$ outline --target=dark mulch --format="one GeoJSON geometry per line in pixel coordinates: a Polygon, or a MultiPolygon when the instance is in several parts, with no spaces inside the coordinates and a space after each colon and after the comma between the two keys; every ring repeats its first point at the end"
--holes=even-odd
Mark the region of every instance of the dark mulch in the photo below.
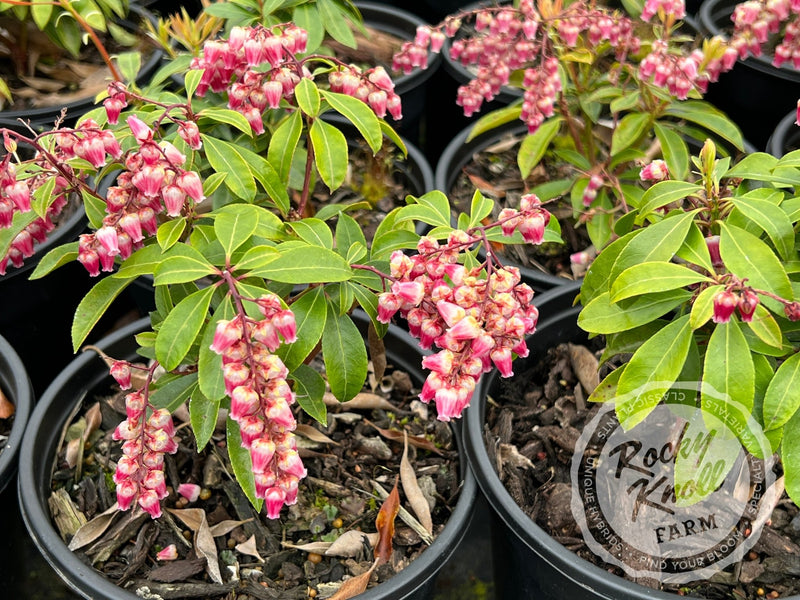
{"type": "MultiPolygon", "coordinates": [[[[309,591],[321,598],[331,595],[344,579],[366,572],[373,562],[373,552],[367,543],[355,543],[340,557],[325,555],[325,542],[332,542],[346,532],[376,533],[375,518],[383,500],[374,491],[377,484],[389,493],[396,480],[403,451],[403,430],[417,439],[408,451],[418,482],[433,509],[434,537],[442,530],[460,493],[459,463],[451,428],[435,419],[417,399],[408,374],[396,370],[375,392],[366,389],[360,397],[377,409],[329,408],[328,427],[323,427],[298,411],[298,420],[312,437],[299,436],[299,446],[309,475],[301,484],[297,505],[283,510],[280,520],[271,520],[255,512],[231,476],[231,467],[227,456],[224,429],[216,431],[211,445],[198,454],[189,427],[179,427],[180,449],[176,455],[167,458],[166,471],[170,494],[163,504],[166,517],[154,521],[141,512],[118,513],[99,537],[79,550],[79,555],[112,580],[134,590],[144,586],[166,598],[249,599],[308,599],[309,591]],[[212,539],[214,543],[203,545],[177,514],[167,509],[201,509],[210,528],[226,521],[247,521],[212,539]],[[202,498],[189,506],[173,490],[186,481],[203,486],[202,498]],[[172,562],[155,561],[156,552],[172,543],[177,546],[179,559],[172,562]],[[209,563],[218,561],[223,582],[215,584],[209,576],[209,563]],[[261,561],[247,547],[252,537],[261,561]],[[292,547],[315,544],[302,551],[292,547]],[[333,441],[323,441],[321,433],[333,441]],[[388,399],[395,408],[384,405],[388,399]]],[[[91,520],[115,503],[110,465],[120,456],[119,445],[111,440],[111,433],[121,418],[122,395],[117,393],[98,401],[103,424],[89,437],[82,453],[82,474],[76,478],[76,468],[64,466],[69,443],[60,451],[53,484],[55,498],[66,490],[75,509],[91,520]]],[[[377,568],[371,577],[370,587],[393,577],[428,547],[418,532],[398,516],[391,560],[377,568]]],[[[70,430],[73,435],[81,431],[81,418],[75,420],[70,430]]],[[[400,485],[401,506],[410,509],[400,485]]],[[[81,414],[92,415],[87,410],[97,399],[87,402],[81,414]]]]}
{"type": "MultiPolygon", "coordinates": [[[[571,488],[570,469],[576,443],[584,426],[592,420],[600,406],[585,404],[568,344],[562,344],[547,351],[546,358],[509,380],[502,380],[487,409],[486,444],[493,462],[497,452],[506,452],[500,477],[507,490],[524,512],[555,539],[579,556],[619,576],[631,579],[621,568],[601,562],[586,545],[570,508],[571,488]]],[[[773,512],[758,541],[742,561],[717,574],[711,579],[680,585],[662,585],[660,589],[686,596],[730,600],[777,598],[800,593],[800,509],[785,495],[773,512]]],[[[647,580],[638,583],[658,588],[658,582],[647,580]]]]}

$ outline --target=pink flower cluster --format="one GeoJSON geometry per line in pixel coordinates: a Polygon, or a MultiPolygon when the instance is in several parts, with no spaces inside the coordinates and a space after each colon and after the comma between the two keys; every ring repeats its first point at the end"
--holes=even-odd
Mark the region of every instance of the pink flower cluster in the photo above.
{"type": "Polygon", "coordinates": [[[438,347],[441,351],[423,358],[422,366],[430,371],[420,394],[421,401],[435,400],[439,420],[446,421],[458,417],[469,404],[479,376],[496,366],[505,378],[512,374],[512,352],[524,357],[528,351],[523,337],[535,330],[538,312],[531,302],[533,292],[528,285],[520,283],[519,271],[514,267],[495,269],[487,279],[478,277],[480,268],[469,270],[456,262],[460,251],[478,240],[458,229],[452,233],[444,247],[432,238],[421,238],[416,255],[408,256],[397,250],[391,257],[391,274],[395,279],[390,291],[379,295],[379,320],[388,323],[397,311],[407,320],[411,334],[419,338],[422,348],[438,347]]]}
{"type": "Polygon", "coordinates": [[[669,178],[669,171],[667,165],[664,160],[656,159],[644,166],[640,171],[640,179],[643,181],[662,181],[669,178]]]}
{"type": "Polygon", "coordinates": [[[356,67],[346,66],[330,72],[329,77],[329,83],[331,91],[345,94],[356,98],[368,104],[379,118],[383,118],[388,111],[394,120],[400,120],[402,116],[402,105],[400,96],[394,92],[394,83],[388,74],[382,66],[373,67],[362,73],[356,67]]]}
{"type": "MultiPolygon", "coordinates": [[[[156,216],[165,211],[168,216],[178,216],[183,213],[187,198],[198,204],[205,198],[199,174],[183,169],[187,157],[168,141],[155,142],[153,130],[136,116],[132,115],[127,118],[127,125],[138,144],[125,154],[123,162],[125,170],[117,176],[116,185],[109,188],[105,198],[107,215],[103,220],[103,225],[97,232],[80,235],[78,259],[93,276],[113,269],[115,257],[127,258],[134,250],[142,246],[145,235],[155,235],[158,225],[156,216]]],[[[191,148],[199,148],[199,135],[195,138],[193,124],[178,128],[179,133],[191,148]]],[[[95,168],[103,166],[105,159],[98,151],[93,157],[95,168]]],[[[56,140],[74,140],[73,136],[65,134],[56,140]]],[[[102,132],[98,129],[90,129],[91,134],[98,135],[111,132],[102,132]]],[[[122,159],[121,151],[112,157],[122,159]]]]}
{"type": "Polygon", "coordinates": [[[174,454],[178,448],[173,421],[169,412],[164,409],[153,410],[146,416],[150,408],[145,394],[141,390],[127,394],[125,401],[127,417],[115,430],[112,436],[114,440],[123,441],[122,448],[123,455],[118,462],[113,479],[116,485],[117,500],[120,510],[128,510],[135,502],[155,519],[161,516],[161,508],[160,501],[168,495],[164,472],[164,454],[174,454]]]}
{"type": "Polygon", "coordinates": [[[755,311],[759,303],[758,295],[750,288],[745,287],[737,292],[730,289],[726,289],[716,294],[713,299],[713,308],[712,321],[715,323],[728,323],[735,310],[738,310],[742,322],[751,322],[755,311]]]}
{"type": "Polygon", "coordinates": [[[800,23],[797,18],[800,14],[800,2],[796,0],[768,0],[763,2],[758,0],[748,0],[737,5],[731,17],[734,24],[734,33],[729,44],[738,57],[744,59],[749,54],[760,56],[764,45],[769,41],[770,36],[779,32],[782,24],[786,23],[782,39],[775,48],[773,62],[777,68],[787,62],[791,62],[795,69],[800,69],[800,23]]]}
{"type": "Polygon", "coordinates": [[[275,294],[267,294],[256,300],[264,318],[258,321],[241,314],[230,320],[219,320],[211,349],[222,356],[224,382],[231,404],[229,416],[239,425],[243,447],[249,450],[252,462],[256,496],[265,499],[268,516],[272,519],[279,517],[282,506],[296,503],[299,480],[307,474],[298,452],[294,432],[296,422],[290,406],[296,401],[286,379],[288,369],[274,352],[283,341],[290,343],[296,340],[296,325],[293,313],[282,307],[280,299],[275,294]]]}
{"type": "Polygon", "coordinates": [[[685,4],[684,0],[646,0],[642,9],[641,18],[644,22],[649,22],[652,17],[658,14],[662,15],[662,20],[682,20],[686,15],[685,4]]]}
{"type": "Polygon", "coordinates": [[[524,88],[520,119],[526,123],[531,134],[536,131],[546,118],[553,116],[557,95],[562,89],[561,81],[558,70],[558,60],[552,56],[543,60],[539,69],[530,68],[525,70],[523,81],[524,88]]]}
{"type": "Polygon", "coordinates": [[[67,182],[65,178],[49,169],[45,162],[37,159],[40,168],[34,175],[18,180],[16,166],[11,160],[12,154],[7,154],[0,162],[0,230],[11,227],[16,212],[26,213],[32,210],[31,199],[34,192],[48,181],[53,180],[55,185],[50,195],[54,198],[44,217],[37,217],[15,236],[6,255],[0,258],[0,276],[6,273],[9,262],[17,268],[22,266],[25,258],[32,256],[34,252],[34,244],[44,242],[48,233],[55,228],[54,219],[60,214],[67,203],[67,182]]]}
{"type": "Polygon", "coordinates": [[[520,209],[505,208],[500,211],[498,218],[503,234],[508,237],[512,236],[515,231],[519,231],[525,242],[537,245],[543,243],[545,229],[549,222],[552,215],[542,207],[540,199],[534,194],[524,194],[520,199],[520,209]]]}
{"type": "Polygon", "coordinates": [[[664,87],[675,97],[682,100],[686,99],[693,88],[705,93],[710,82],[716,81],[723,69],[723,62],[718,59],[708,59],[700,49],[696,49],[686,56],[673,54],[666,39],[658,39],[653,42],[650,53],[643,58],[639,66],[639,73],[643,80],[647,80],[659,87],[664,87]]]}

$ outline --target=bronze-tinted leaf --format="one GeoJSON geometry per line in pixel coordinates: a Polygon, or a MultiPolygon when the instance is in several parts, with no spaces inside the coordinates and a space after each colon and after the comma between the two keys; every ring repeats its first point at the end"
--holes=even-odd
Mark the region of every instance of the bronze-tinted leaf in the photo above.
{"type": "Polygon", "coordinates": [[[8,419],[14,414],[15,410],[15,405],[10,401],[7,398],[0,389],[0,419],[8,419]]]}
{"type": "Polygon", "coordinates": [[[348,600],[364,592],[366,589],[373,571],[378,563],[376,560],[370,569],[360,575],[351,578],[344,581],[338,591],[328,599],[330,600],[348,600]]]}
{"type": "Polygon", "coordinates": [[[380,564],[387,562],[390,558],[392,553],[392,540],[394,533],[395,519],[400,508],[400,502],[396,479],[392,490],[384,501],[376,518],[376,527],[380,536],[374,551],[377,563],[380,564]]]}
{"type": "MultiPolygon", "coordinates": [[[[416,436],[407,436],[408,443],[417,448],[429,451],[441,455],[442,453],[440,449],[432,442],[424,437],[416,436]]],[[[386,439],[400,443],[404,443],[405,437],[405,432],[389,429],[384,429],[379,427],[365,419],[365,422],[370,425],[378,431],[380,435],[386,439]]]]}

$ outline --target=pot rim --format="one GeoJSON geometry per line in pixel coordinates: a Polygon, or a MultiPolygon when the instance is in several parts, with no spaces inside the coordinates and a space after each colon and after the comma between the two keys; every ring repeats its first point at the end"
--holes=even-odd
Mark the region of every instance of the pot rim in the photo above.
{"type": "MultiPolygon", "coordinates": [[[[52,382],[33,411],[20,451],[20,467],[18,486],[20,508],[24,523],[34,542],[46,560],[73,591],[90,600],[134,600],[139,597],[130,590],[121,588],[78,558],[65,544],[53,526],[47,504],[52,457],[41,451],[52,445],[43,442],[57,434],[68,417],[73,404],[59,409],[66,414],[59,417],[56,432],[41,430],[47,414],[59,400],[59,389],[72,382],[70,387],[79,389],[77,402],[81,402],[95,385],[109,376],[100,369],[97,374],[87,375],[91,362],[96,362],[97,355],[92,352],[78,355],[52,382]],[[43,455],[47,461],[48,473],[36,473],[35,465],[41,462],[43,455]]],[[[462,487],[457,503],[444,528],[431,545],[415,560],[383,585],[376,586],[358,597],[366,600],[393,599],[413,593],[435,575],[455,551],[466,534],[474,512],[477,486],[474,476],[469,468],[459,428],[453,427],[459,450],[462,487]]],[[[149,317],[144,317],[116,331],[94,345],[105,350],[124,341],[150,323],[149,317]]],[[[389,330],[405,344],[414,339],[398,326],[392,325],[389,330]]]]}
{"type": "Polygon", "coordinates": [[[797,119],[797,115],[796,111],[792,111],[781,119],[769,139],[767,145],[766,151],[774,156],[779,158],[786,154],[786,145],[792,137],[797,137],[797,132],[793,128],[797,119]]]}
{"type": "Polygon", "coordinates": [[[17,469],[17,458],[34,402],[34,394],[30,380],[22,360],[8,341],[0,335],[0,380],[5,391],[15,406],[14,422],[4,447],[0,453],[0,493],[4,490],[11,481],[17,469]]]}

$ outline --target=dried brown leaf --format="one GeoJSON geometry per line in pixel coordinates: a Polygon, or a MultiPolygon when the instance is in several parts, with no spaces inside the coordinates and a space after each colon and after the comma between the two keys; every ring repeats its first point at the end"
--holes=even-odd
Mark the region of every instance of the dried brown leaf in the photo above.
{"type": "Polygon", "coordinates": [[[78,529],[75,533],[68,546],[69,549],[74,551],[90,543],[100,537],[108,528],[116,515],[120,513],[117,503],[114,503],[109,509],[97,515],[78,529]]]}
{"type": "Polygon", "coordinates": [[[295,433],[312,441],[320,443],[330,444],[338,446],[339,444],[312,426],[305,424],[298,424],[295,429],[295,433]]]}
{"type": "Polygon", "coordinates": [[[88,437],[102,425],[102,416],[99,402],[95,402],[85,413],[84,417],[86,421],[86,428],[83,435],[84,442],[88,437]]]}
{"type": "Polygon", "coordinates": [[[334,541],[331,545],[324,553],[327,556],[332,556],[348,558],[356,558],[364,547],[365,542],[374,547],[379,538],[379,534],[375,533],[368,534],[357,530],[350,530],[345,532],[334,541]]]}
{"type": "Polygon", "coordinates": [[[323,554],[332,546],[332,542],[313,542],[297,545],[282,540],[281,547],[302,551],[310,553],[323,554]]]}
{"type": "Polygon", "coordinates": [[[497,198],[503,198],[505,195],[505,191],[497,188],[484,179],[474,174],[467,173],[467,177],[468,177],[472,186],[476,188],[486,195],[490,195],[497,198]]]}
{"type": "Polygon", "coordinates": [[[77,438],[69,441],[67,444],[65,452],[65,462],[69,468],[74,468],[76,467],[81,456],[81,452],[83,448],[83,438],[77,438]]]}
{"type": "Polygon", "coordinates": [[[258,552],[256,545],[255,535],[251,535],[246,541],[239,544],[235,546],[236,550],[241,553],[255,558],[261,563],[265,562],[258,552]]]}
{"type": "Polygon", "coordinates": [[[222,584],[223,582],[218,559],[216,544],[209,528],[204,512],[202,511],[203,516],[202,520],[194,536],[195,550],[198,556],[206,557],[206,571],[214,583],[222,584]]]}
{"type": "Polygon", "coordinates": [[[376,528],[380,536],[374,551],[377,564],[382,564],[389,561],[392,553],[392,539],[394,534],[395,520],[400,507],[400,501],[397,486],[397,477],[392,490],[382,504],[376,519],[376,528]]]}
{"type": "Polygon", "coordinates": [[[408,435],[404,431],[404,449],[400,466],[400,476],[406,498],[417,518],[428,533],[432,535],[433,527],[429,504],[421,490],[414,470],[408,458],[408,435]]]}
{"type": "Polygon", "coordinates": [[[599,384],[599,364],[597,359],[591,351],[583,345],[570,344],[568,345],[571,364],[572,368],[581,384],[587,394],[591,394],[599,384]]]}
{"type": "Polygon", "coordinates": [[[382,396],[368,392],[363,392],[356,394],[354,398],[346,402],[340,402],[332,394],[328,393],[324,394],[323,399],[327,406],[338,406],[345,410],[352,410],[365,409],[363,410],[378,409],[396,411],[397,407],[392,404],[382,396]]]}
{"type": "Polygon", "coordinates": [[[11,417],[15,412],[15,405],[10,401],[0,389],[0,419],[7,419],[11,417]]]}
{"type": "Polygon", "coordinates": [[[204,510],[198,508],[184,509],[174,509],[168,508],[167,511],[171,514],[179,519],[188,527],[195,532],[199,529],[203,521],[206,521],[206,514],[204,510]]]}
{"type": "MultiPolygon", "coordinates": [[[[408,441],[412,446],[441,455],[441,450],[431,441],[423,437],[417,436],[407,436],[408,441]]],[[[373,427],[383,437],[388,440],[403,443],[406,435],[405,432],[389,429],[384,429],[379,427],[365,418],[365,422],[373,427]]]]}
{"type": "Polygon", "coordinates": [[[344,581],[336,593],[330,596],[329,600],[348,600],[362,593],[366,590],[368,583],[373,572],[378,563],[376,560],[368,571],[366,571],[360,575],[351,578],[344,581]]]}
{"type": "Polygon", "coordinates": [[[224,520],[210,527],[210,530],[213,537],[217,537],[225,535],[237,527],[253,520],[253,519],[240,520],[242,521],[230,520],[224,520]]]}

